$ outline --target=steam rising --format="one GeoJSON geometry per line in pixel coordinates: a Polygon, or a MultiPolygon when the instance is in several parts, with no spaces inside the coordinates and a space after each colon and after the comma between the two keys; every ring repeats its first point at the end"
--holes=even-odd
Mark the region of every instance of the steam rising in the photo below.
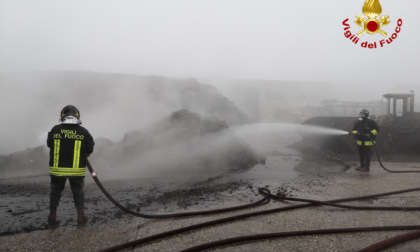
{"type": "Polygon", "coordinates": [[[105,138],[119,142],[128,131],[140,130],[145,127],[160,120],[176,110],[185,109],[204,115],[211,115],[219,117],[230,124],[244,123],[249,119],[230,101],[224,97],[212,86],[200,83],[193,79],[174,79],[155,76],[142,76],[111,74],[101,74],[81,72],[47,72],[45,73],[31,73],[12,75],[0,75],[1,80],[0,105],[5,109],[1,111],[2,124],[2,143],[0,147],[0,154],[7,154],[30,147],[45,145],[46,138],[42,139],[52,127],[58,123],[59,113],[64,106],[71,104],[76,106],[80,110],[82,123],[91,133],[94,138],[105,138]]]}
{"type": "MultiPolygon", "coordinates": [[[[0,170],[5,176],[12,177],[18,175],[41,175],[48,172],[48,153],[45,144],[46,134],[58,119],[59,112],[64,105],[72,104],[79,108],[83,124],[91,133],[95,139],[96,143],[94,152],[90,159],[92,164],[99,173],[104,174],[103,178],[121,179],[126,178],[183,174],[205,174],[212,175],[237,170],[246,170],[258,163],[264,162],[264,158],[256,153],[239,138],[233,135],[229,129],[229,125],[241,124],[249,121],[248,117],[213,87],[191,79],[174,79],[152,76],[148,77],[125,75],[111,75],[107,74],[54,72],[48,73],[31,74],[27,76],[6,76],[11,89],[28,86],[29,81],[36,82],[37,86],[50,92],[38,92],[34,89],[25,105],[33,104],[25,109],[36,112],[27,114],[27,118],[34,118],[29,127],[35,134],[26,137],[18,138],[28,145],[32,137],[33,144],[40,147],[29,149],[0,158],[0,170]]],[[[21,136],[29,132],[22,131],[21,136]]]]}
{"type": "Polygon", "coordinates": [[[100,170],[104,170],[106,178],[123,178],[153,176],[172,176],[182,174],[208,176],[238,170],[244,171],[252,167],[256,164],[264,161],[263,157],[258,155],[241,140],[233,134],[226,123],[216,118],[204,118],[199,115],[182,109],[172,114],[144,132],[129,132],[120,143],[102,145],[96,153],[94,161],[100,170]],[[123,169],[115,168],[123,165],[123,169]]]}

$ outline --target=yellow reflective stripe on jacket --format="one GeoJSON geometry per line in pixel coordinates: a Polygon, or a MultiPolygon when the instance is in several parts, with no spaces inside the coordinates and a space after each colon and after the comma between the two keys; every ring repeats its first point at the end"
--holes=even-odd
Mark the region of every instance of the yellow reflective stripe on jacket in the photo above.
{"type": "Polygon", "coordinates": [[[74,146],[74,151],[73,164],[73,168],[79,168],[80,158],[81,142],[82,141],[76,140],[74,146]]]}
{"type": "Polygon", "coordinates": [[[53,166],[54,167],[58,167],[59,161],[60,144],[60,139],[55,139],[54,142],[54,154],[53,161],[54,159],[53,166]]]}
{"type": "MultiPolygon", "coordinates": [[[[364,145],[367,146],[372,146],[377,142],[375,141],[371,142],[373,141],[364,141],[364,145]]],[[[362,145],[363,141],[357,140],[357,145],[362,145]]]]}
{"type": "Polygon", "coordinates": [[[53,165],[50,169],[50,175],[59,176],[85,176],[86,171],[86,167],[79,168],[81,151],[82,141],[77,140],[75,141],[73,157],[73,167],[59,167],[60,142],[60,139],[55,139],[54,142],[54,154],[53,165]]]}
{"type": "Polygon", "coordinates": [[[51,175],[60,176],[85,176],[86,168],[64,168],[50,167],[50,173],[51,175]]]}
{"type": "Polygon", "coordinates": [[[359,131],[355,130],[351,133],[355,134],[358,133],[358,132],[359,131]]]}
{"type": "Polygon", "coordinates": [[[375,129],[370,132],[374,135],[377,135],[378,133],[379,132],[375,129]]]}

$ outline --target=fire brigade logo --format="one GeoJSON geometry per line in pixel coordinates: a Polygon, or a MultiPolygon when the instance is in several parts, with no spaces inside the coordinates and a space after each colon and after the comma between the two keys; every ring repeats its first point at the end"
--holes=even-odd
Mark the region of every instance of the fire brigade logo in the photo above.
{"type": "Polygon", "coordinates": [[[352,32],[349,22],[349,17],[343,21],[344,29],[344,33],[345,37],[355,44],[359,44],[360,36],[366,33],[372,35],[379,34],[386,38],[378,41],[365,41],[360,43],[361,47],[365,48],[374,49],[378,48],[383,47],[390,44],[397,39],[398,36],[401,31],[401,28],[403,23],[402,19],[398,19],[397,24],[395,31],[390,36],[383,28],[392,22],[389,19],[389,15],[382,15],[382,7],[379,0],[366,0],[362,8],[362,11],[365,16],[360,15],[356,15],[356,20],[353,22],[364,29],[352,32]]]}
{"type": "Polygon", "coordinates": [[[387,25],[392,21],[388,21],[389,15],[381,16],[379,20],[377,18],[382,12],[382,8],[380,4],[379,0],[366,0],[363,6],[362,11],[369,19],[365,20],[362,16],[356,15],[357,20],[354,22],[359,26],[365,28],[357,33],[358,36],[366,32],[370,34],[374,34],[379,33],[385,37],[387,36],[387,33],[380,28],[387,25]]]}

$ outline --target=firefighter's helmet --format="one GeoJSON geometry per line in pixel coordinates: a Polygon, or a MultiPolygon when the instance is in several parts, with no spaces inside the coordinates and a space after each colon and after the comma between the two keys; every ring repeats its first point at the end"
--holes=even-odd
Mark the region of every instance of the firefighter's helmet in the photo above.
{"type": "Polygon", "coordinates": [[[359,114],[360,117],[364,117],[365,118],[369,117],[369,111],[366,109],[362,109],[359,114]]]}
{"type": "Polygon", "coordinates": [[[78,109],[75,106],[71,105],[66,105],[61,111],[60,116],[60,120],[62,123],[69,124],[81,124],[80,117],[80,113],[78,109]]]}

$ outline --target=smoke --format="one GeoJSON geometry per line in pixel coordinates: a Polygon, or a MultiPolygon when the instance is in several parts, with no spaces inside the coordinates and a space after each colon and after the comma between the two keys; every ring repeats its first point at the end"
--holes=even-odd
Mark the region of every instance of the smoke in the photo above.
{"type": "Polygon", "coordinates": [[[263,161],[263,157],[258,155],[230,130],[224,122],[214,118],[203,119],[198,115],[185,110],[174,112],[169,118],[159,122],[145,132],[134,131],[127,134],[122,141],[114,144],[107,142],[101,142],[95,153],[93,161],[105,175],[104,179],[118,179],[140,177],[152,177],[186,175],[199,175],[203,178],[234,171],[244,171],[263,161]]]}
{"type": "Polygon", "coordinates": [[[247,118],[228,100],[220,95],[214,87],[200,83],[192,79],[172,79],[155,76],[142,76],[115,74],[102,74],[82,72],[43,72],[41,73],[22,73],[14,75],[0,75],[1,85],[0,100],[2,124],[1,131],[3,141],[0,145],[0,154],[7,154],[30,147],[35,147],[45,143],[47,132],[58,122],[60,110],[65,106],[71,104],[77,107],[81,113],[82,125],[88,129],[94,138],[105,138],[119,142],[128,131],[139,130],[167,116],[174,111],[181,109],[187,109],[205,115],[215,115],[233,124],[243,122],[247,118]]]}
{"type": "MultiPolygon", "coordinates": [[[[140,130],[179,109],[186,109],[204,115],[217,116],[232,125],[249,122],[247,115],[253,122],[282,122],[291,123],[300,122],[302,114],[311,115],[310,108],[320,106],[323,100],[332,100],[356,102],[364,102],[382,99],[383,94],[392,92],[405,93],[417,88],[412,85],[398,85],[394,86],[384,85],[380,87],[355,85],[337,86],[333,84],[323,83],[277,81],[237,80],[232,81],[212,79],[205,79],[200,82],[190,79],[173,79],[155,76],[143,76],[116,74],[105,74],[82,72],[34,72],[4,75],[0,75],[0,100],[2,124],[0,128],[2,139],[0,146],[0,156],[31,147],[45,145],[46,134],[58,121],[60,109],[69,104],[75,105],[80,111],[83,124],[95,138],[106,138],[116,142],[120,141],[128,131],[140,130]],[[225,97],[221,96],[218,89],[225,97]]],[[[417,102],[414,110],[419,111],[417,102]]]]}
{"type": "MultiPolygon", "coordinates": [[[[15,161],[6,165],[2,160],[2,170],[16,167],[22,172],[29,169],[36,174],[44,174],[48,159],[45,145],[47,133],[58,121],[60,112],[63,107],[70,104],[75,105],[80,111],[82,125],[89,130],[96,142],[94,153],[91,157],[92,164],[111,179],[153,176],[159,176],[171,174],[217,174],[237,169],[241,170],[248,169],[263,159],[227,130],[229,126],[246,122],[247,118],[227,98],[220,95],[214,87],[189,79],[172,79],[154,76],[141,76],[69,72],[49,72],[15,76],[3,76],[8,92],[2,93],[3,106],[7,107],[6,100],[11,101],[7,96],[16,97],[20,90],[25,90],[19,98],[23,100],[7,111],[2,112],[2,118],[9,118],[10,124],[3,125],[1,151],[6,152],[27,149],[9,156],[15,161]],[[43,146],[37,152],[30,147],[43,146]],[[21,163],[31,161],[31,166],[21,163]]],[[[15,176],[13,172],[7,176],[15,176]]]]}
{"type": "MultiPolygon", "coordinates": [[[[199,175],[204,177],[227,172],[229,168],[220,155],[220,149],[228,150],[231,145],[229,142],[233,138],[222,133],[188,141],[181,141],[175,142],[159,137],[153,139],[153,142],[145,143],[151,148],[145,148],[141,151],[128,143],[120,143],[117,148],[103,152],[95,153],[92,164],[97,166],[102,178],[107,179],[120,179],[138,177],[154,177],[183,175],[199,175]]],[[[139,142],[136,144],[143,144],[139,142]]]]}

